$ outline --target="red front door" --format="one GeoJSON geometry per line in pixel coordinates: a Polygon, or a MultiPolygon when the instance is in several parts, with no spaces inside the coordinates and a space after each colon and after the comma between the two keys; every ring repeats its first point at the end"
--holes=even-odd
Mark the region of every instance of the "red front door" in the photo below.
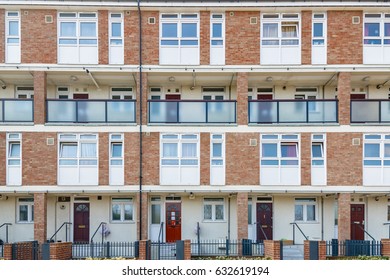
{"type": "Polygon", "coordinates": [[[256,222],[257,238],[257,242],[261,242],[264,240],[272,240],[273,238],[273,226],[272,207],[272,203],[257,203],[256,212],[256,222]]]}
{"type": "Polygon", "coordinates": [[[364,240],[364,204],[351,204],[351,240],[364,240]]]}
{"type": "Polygon", "coordinates": [[[84,94],[77,93],[73,94],[73,99],[88,99],[89,97],[89,95],[88,94],[84,94]]]}
{"type": "Polygon", "coordinates": [[[74,206],[74,242],[89,242],[89,203],[75,203],[74,206]]]}
{"type": "Polygon", "coordinates": [[[257,96],[257,100],[271,100],[273,99],[273,95],[271,94],[258,94],[257,96]]]}
{"type": "Polygon", "coordinates": [[[179,100],[181,99],[181,95],[179,94],[166,94],[165,97],[166,100],[179,100]]]}
{"type": "Polygon", "coordinates": [[[362,93],[353,93],[355,94],[351,94],[350,97],[351,100],[359,100],[366,99],[366,94],[362,93]]]}
{"type": "Polygon", "coordinates": [[[177,240],[181,240],[181,203],[166,203],[166,242],[174,242],[177,240]]]}

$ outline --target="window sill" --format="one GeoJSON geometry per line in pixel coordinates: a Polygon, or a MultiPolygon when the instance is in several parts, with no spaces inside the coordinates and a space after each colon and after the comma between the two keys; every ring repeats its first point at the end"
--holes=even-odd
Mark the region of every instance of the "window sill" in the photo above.
{"type": "Polygon", "coordinates": [[[226,221],[224,220],[219,221],[215,220],[203,220],[202,223],[226,223],[226,221]]]}

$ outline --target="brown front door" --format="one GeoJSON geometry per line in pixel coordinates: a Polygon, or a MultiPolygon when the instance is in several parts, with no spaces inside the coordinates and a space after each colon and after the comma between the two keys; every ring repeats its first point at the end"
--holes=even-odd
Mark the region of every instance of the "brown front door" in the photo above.
{"type": "Polygon", "coordinates": [[[272,203],[257,203],[256,214],[256,220],[257,238],[257,242],[263,242],[263,240],[272,240],[273,238],[273,226],[272,207],[272,203]]]}
{"type": "Polygon", "coordinates": [[[271,100],[273,99],[273,95],[271,94],[258,94],[257,96],[257,100],[271,100]]]}
{"type": "Polygon", "coordinates": [[[89,203],[75,203],[74,206],[74,242],[89,242],[89,203]]]}
{"type": "Polygon", "coordinates": [[[362,93],[360,94],[356,93],[354,94],[350,94],[350,99],[353,100],[360,100],[364,99],[362,100],[366,99],[366,94],[362,93]]]}
{"type": "Polygon", "coordinates": [[[364,240],[364,204],[351,204],[351,240],[364,240]]]}
{"type": "Polygon", "coordinates": [[[181,203],[166,203],[166,242],[174,242],[177,240],[181,240],[181,203]]]}
{"type": "Polygon", "coordinates": [[[73,94],[73,99],[88,99],[89,97],[89,95],[88,94],[84,94],[77,93],[73,94]]]}
{"type": "Polygon", "coordinates": [[[181,95],[179,94],[166,94],[165,97],[166,100],[179,100],[181,99],[181,95]]]}

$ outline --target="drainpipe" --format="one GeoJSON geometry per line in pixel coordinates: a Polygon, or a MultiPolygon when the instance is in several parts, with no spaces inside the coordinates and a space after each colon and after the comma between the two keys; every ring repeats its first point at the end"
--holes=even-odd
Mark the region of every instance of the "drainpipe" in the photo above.
{"type": "Polygon", "coordinates": [[[139,158],[140,156],[139,163],[139,228],[140,226],[139,233],[139,240],[142,240],[142,183],[143,185],[142,178],[143,171],[142,168],[143,157],[142,132],[142,127],[143,123],[142,122],[143,112],[142,108],[143,104],[143,88],[142,65],[142,20],[141,9],[140,5],[142,0],[137,0],[138,11],[139,19],[139,80],[140,78],[139,85],[140,95],[139,105],[140,103],[139,110],[139,158]]]}
{"type": "Polygon", "coordinates": [[[321,195],[321,240],[324,240],[324,199],[321,195]]]}

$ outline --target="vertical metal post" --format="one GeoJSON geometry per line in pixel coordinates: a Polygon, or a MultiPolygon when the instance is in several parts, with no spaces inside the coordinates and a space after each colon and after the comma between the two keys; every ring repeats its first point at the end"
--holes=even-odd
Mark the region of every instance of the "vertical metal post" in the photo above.
{"type": "Polygon", "coordinates": [[[293,224],[293,243],[295,246],[295,224],[293,224]]]}
{"type": "Polygon", "coordinates": [[[280,260],[283,260],[283,242],[284,241],[280,240],[280,260]]]}
{"type": "Polygon", "coordinates": [[[208,123],[208,104],[210,104],[206,101],[204,101],[206,106],[206,123],[208,123]]]}
{"type": "Polygon", "coordinates": [[[310,100],[305,100],[306,104],[306,123],[309,123],[309,104],[310,100]]]}
{"type": "Polygon", "coordinates": [[[229,246],[230,244],[229,243],[229,239],[226,239],[226,255],[229,256],[229,248],[230,250],[229,246]]]}

